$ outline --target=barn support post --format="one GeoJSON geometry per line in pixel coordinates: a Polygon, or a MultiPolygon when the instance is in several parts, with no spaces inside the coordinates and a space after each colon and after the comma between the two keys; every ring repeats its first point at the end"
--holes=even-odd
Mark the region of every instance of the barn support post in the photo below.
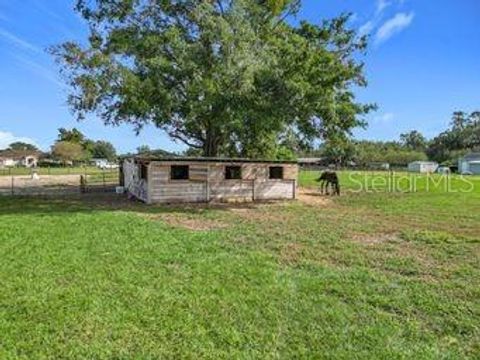
{"type": "Polygon", "coordinates": [[[147,168],[146,185],[146,203],[148,204],[152,204],[153,200],[153,178],[154,166],[152,162],[146,162],[148,163],[143,163],[146,168],[147,168]]]}
{"type": "Polygon", "coordinates": [[[123,186],[122,187],[125,185],[124,172],[124,160],[121,160],[119,166],[119,186],[123,186]]]}
{"type": "Polygon", "coordinates": [[[209,203],[210,201],[210,165],[208,165],[207,168],[206,188],[206,202],[209,203]]]}
{"type": "Polygon", "coordinates": [[[254,203],[255,199],[255,179],[253,179],[252,182],[252,200],[254,203]]]}

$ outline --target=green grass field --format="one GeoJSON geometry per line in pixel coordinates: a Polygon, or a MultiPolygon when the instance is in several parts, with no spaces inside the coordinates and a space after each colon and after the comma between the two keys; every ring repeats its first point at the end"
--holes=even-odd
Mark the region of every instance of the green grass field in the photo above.
{"type": "MultiPolygon", "coordinates": [[[[129,202],[113,195],[64,199],[0,198],[0,345],[0,359],[84,358],[95,359],[219,358],[230,359],[309,358],[404,359],[474,359],[480,357],[480,184],[479,178],[472,178],[473,192],[447,192],[437,189],[427,192],[425,179],[419,181],[418,192],[389,192],[386,184],[381,192],[357,191],[360,174],[341,173],[341,181],[346,193],[338,198],[322,198],[315,193],[317,173],[301,173],[304,194],[295,202],[250,205],[162,207],[129,202]]],[[[369,174],[366,181],[382,182],[369,174]]],[[[461,178],[454,178],[455,186],[461,186],[461,178]]]]}

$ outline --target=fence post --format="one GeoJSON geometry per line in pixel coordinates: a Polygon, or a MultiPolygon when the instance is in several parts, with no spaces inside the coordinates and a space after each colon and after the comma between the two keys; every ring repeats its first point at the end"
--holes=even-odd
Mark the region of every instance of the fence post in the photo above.
{"type": "Polygon", "coordinates": [[[102,175],[103,179],[103,186],[104,192],[106,188],[105,173],[105,169],[103,169],[102,173],[103,177],[102,175]]]}
{"type": "Polygon", "coordinates": [[[297,199],[296,198],[296,180],[294,179],[292,183],[293,185],[293,200],[297,199]]]}
{"type": "Polygon", "coordinates": [[[118,172],[119,178],[119,186],[122,186],[122,188],[125,184],[124,179],[123,162],[124,161],[120,161],[119,168],[119,174],[118,172]]]}
{"type": "Polygon", "coordinates": [[[14,194],[14,178],[12,175],[11,180],[11,193],[13,197],[14,194]]]}
{"type": "Polygon", "coordinates": [[[86,177],[83,176],[85,175],[80,175],[80,192],[82,193],[86,193],[86,177]]]}

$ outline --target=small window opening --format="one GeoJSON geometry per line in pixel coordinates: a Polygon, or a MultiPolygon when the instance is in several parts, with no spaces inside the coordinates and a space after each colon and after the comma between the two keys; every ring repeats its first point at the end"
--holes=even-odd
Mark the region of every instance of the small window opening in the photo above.
{"type": "Polygon", "coordinates": [[[149,179],[148,178],[148,166],[146,164],[140,163],[142,164],[139,164],[140,175],[140,179],[145,180],[149,179]]]}
{"type": "Polygon", "coordinates": [[[171,166],[171,179],[174,180],[188,180],[189,178],[189,166],[187,165],[175,165],[171,166]]]}
{"type": "Polygon", "coordinates": [[[242,179],[242,170],[241,166],[226,166],[225,169],[225,179],[228,180],[238,179],[242,179]]]}
{"type": "Polygon", "coordinates": [[[283,179],[283,167],[275,166],[269,168],[269,179],[283,179]]]}

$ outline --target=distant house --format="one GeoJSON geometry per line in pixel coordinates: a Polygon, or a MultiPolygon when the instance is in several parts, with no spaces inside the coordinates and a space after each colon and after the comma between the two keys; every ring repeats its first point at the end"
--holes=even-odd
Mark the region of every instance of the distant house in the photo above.
{"type": "Polygon", "coordinates": [[[5,150],[0,152],[0,168],[11,167],[23,167],[32,168],[37,166],[40,153],[36,152],[26,152],[22,150],[5,150]]]}
{"type": "Polygon", "coordinates": [[[368,168],[374,170],[390,170],[390,164],[386,162],[371,162],[369,163],[368,164],[368,168]]]}
{"type": "Polygon", "coordinates": [[[439,165],[435,162],[423,161],[414,161],[416,162],[411,162],[408,166],[408,172],[427,173],[435,173],[437,170],[439,165]]]}
{"type": "Polygon", "coordinates": [[[90,163],[95,166],[99,168],[103,168],[107,166],[109,163],[109,161],[107,159],[103,158],[94,158],[90,160],[90,163]]]}
{"type": "Polygon", "coordinates": [[[310,157],[306,158],[299,158],[298,161],[298,165],[302,167],[309,167],[320,166],[324,166],[328,165],[328,164],[324,158],[316,157],[310,157]]]}
{"type": "Polygon", "coordinates": [[[480,153],[471,153],[459,159],[458,168],[460,174],[465,173],[480,174],[480,153]]]}

